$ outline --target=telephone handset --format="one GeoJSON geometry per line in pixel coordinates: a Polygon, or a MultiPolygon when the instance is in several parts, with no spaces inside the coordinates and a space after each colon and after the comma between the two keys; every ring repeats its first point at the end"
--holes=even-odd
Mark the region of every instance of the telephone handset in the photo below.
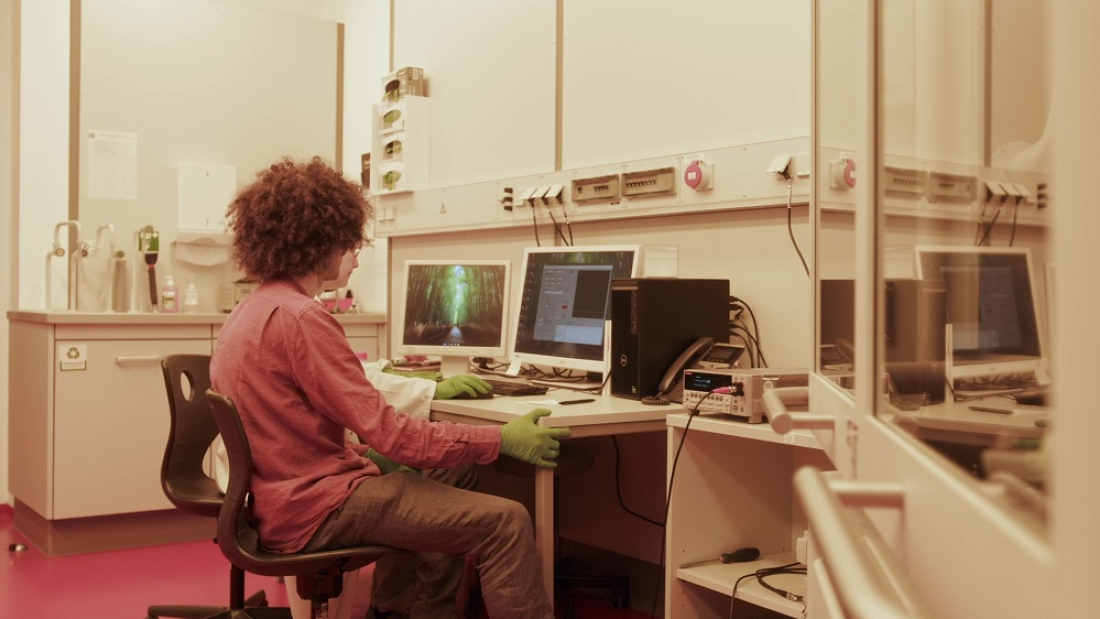
{"type": "Polygon", "coordinates": [[[710,337],[702,337],[695,342],[682,352],[679,356],[669,367],[659,384],[657,390],[659,395],[668,395],[682,378],[683,371],[690,367],[714,345],[714,340],[710,337]]]}
{"type": "Polygon", "coordinates": [[[700,338],[683,351],[671,364],[657,387],[657,395],[642,398],[643,404],[665,404],[682,401],[683,383],[683,371],[692,368],[728,368],[733,366],[744,351],[743,346],[720,342],[716,343],[710,336],[700,338]]]}

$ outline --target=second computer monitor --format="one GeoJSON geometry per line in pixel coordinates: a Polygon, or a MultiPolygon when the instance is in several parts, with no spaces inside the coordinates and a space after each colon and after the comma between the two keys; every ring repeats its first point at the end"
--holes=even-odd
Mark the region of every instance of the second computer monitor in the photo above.
{"type": "Polygon", "coordinates": [[[607,246],[542,247],[525,249],[513,339],[513,360],[536,365],[603,373],[606,369],[605,350],[605,322],[610,319],[609,304],[612,279],[636,277],[642,247],[635,245],[607,246]]]}
{"type": "Polygon", "coordinates": [[[917,276],[922,278],[943,280],[946,286],[946,321],[951,325],[952,335],[949,350],[955,377],[1034,372],[1040,367],[1044,357],[1035,293],[1033,288],[1030,252],[1024,248],[998,247],[941,247],[917,246],[916,251],[917,276]]]}

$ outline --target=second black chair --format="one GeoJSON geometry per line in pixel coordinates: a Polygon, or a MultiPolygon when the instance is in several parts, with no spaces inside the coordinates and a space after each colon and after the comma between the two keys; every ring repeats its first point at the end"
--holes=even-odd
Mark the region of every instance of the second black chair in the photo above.
{"type": "MultiPolygon", "coordinates": [[[[297,576],[297,592],[301,598],[311,600],[311,618],[327,617],[328,600],[341,594],[344,573],[372,563],[383,556],[406,551],[386,546],[374,545],[313,552],[276,554],[263,551],[250,512],[250,489],[253,471],[252,455],[248,439],[236,406],[231,399],[209,389],[206,394],[229,455],[230,479],[218,525],[218,542],[223,553],[232,564],[254,574],[270,576],[297,576]]],[[[212,619],[232,618],[237,619],[266,617],[261,610],[237,614],[218,615],[212,619]]]]}

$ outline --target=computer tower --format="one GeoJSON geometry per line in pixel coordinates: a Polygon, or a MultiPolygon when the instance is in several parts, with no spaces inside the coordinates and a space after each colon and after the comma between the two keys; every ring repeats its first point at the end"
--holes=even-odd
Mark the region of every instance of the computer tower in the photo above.
{"type": "Polygon", "coordinates": [[[719,342],[729,342],[729,280],[710,279],[632,278],[612,280],[610,384],[610,394],[623,398],[638,399],[657,395],[657,388],[669,367],[687,347],[702,337],[710,337],[719,342]]]}
{"type": "Polygon", "coordinates": [[[885,314],[884,336],[886,369],[892,383],[891,388],[897,398],[921,405],[939,403],[945,400],[946,377],[945,372],[946,286],[942,280],[918,279],[890,279],[885,282],[885,314]]]}
{"type": "MultiPolygon", "coordinates": [[[[923,405],[945,401],[945,355],[946,287],[944,281],[921,279],[889,279],[884,282],[884,316],[883,335],[886,375],[891,383],[886,386],[895,402],[905,401],[923,405]]],[[[854,360],[849,357],[855,341],[855,286],[853,280],[822,280],[820,303],[820,344],[822,368],[826,369],[836,362],[851,366],[854,360]]]]}

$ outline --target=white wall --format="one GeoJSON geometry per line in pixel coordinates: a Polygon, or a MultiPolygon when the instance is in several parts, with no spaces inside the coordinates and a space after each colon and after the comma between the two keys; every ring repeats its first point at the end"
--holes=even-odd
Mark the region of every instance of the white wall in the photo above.
{"type": "MultiPolygon", "coordinates": [[[[423,67],[428,78],[431,113],[431,187],[438,188],[554,171],[558,151],[562,168],[617,164],[634,160],[808,136],[810,121],[810,4],[795,0],[765,3],[695,0],[671,10],[662,0],[591,2],[564,1],[559,31],[556,0],[493,3],[482,13],[429,9],[426,1],[401,2],[394,13],[394,64],[423,67]],[[555,80],[561,80],[560,99],[556,99],[555,80]]],[[[679,246],[681,277],[721,277],[731,280],[731,292],[749,302],[761,322],[761,334],[770,366],[807,366],[810,362],[810,285],[788,236],[784,207],[731,212],[593,222],[574,224],[575,244],[646,242],[679,246]]],[[[477,229],[390,238],[390,277],[400,279],[404,261],[413,258],[507,258],[519,265],[523,247],[537,244],[528,224],[505,230],[477,229]]],[[[740,173],[765,179],[766,163],[748,170],[721,169],[715,179],[727,190],[740,173]]],[[[793,232],[804,252],[809,248],[806,207],[797,207],[793,232]]],[[[460,198],[446,201],[446,210],[485,208],[484,200],[467,204],[460,198]]],[[[553,237],[548,226],[541,230],[544,245],[553,237]]],[[[391,312],[401,309],[402,299],[391,299],[391,312]]],[[[415,213],[430,218],[439,207],[415,213]]]]}
{"type": "MultiPolygon", "coordinates": [[[[234,265],[206,266],[185,263],[175,242],[179,226],[174,215],[173,168],[183,163],[235,167],[237,187],[251,183],[256,172],[282,156],[336,158],[337,23],[323,19],[204,0],[164,0],[154,4],[137,0],[99,0],[82,5],[81,51],[79,214],[84,238],[91,239],[98,225],[113,224],[117,246],[125,250],[139,273],[136,231],[149,224],[161,232],[161,246],[156,269],[161,285],[166,274],[175,275],[177,285],[183,287],[193,278],[200,292],[200,311],[214,311],[218,284],[238,277],[234,265]],[[93,130],[124,132],[137,136],[137,189],[135,199],[97,197],[90,192],[90,161],[86,135],[93,130]]],[[[142,279],[134,277],[134,307],[147,307],[142,279]]],[[[209,205],[215,215],[224,215],[227,202],[209,205]]],[[[88,270],[83,278],[90,282],[98,271],[88,270]]]]}

